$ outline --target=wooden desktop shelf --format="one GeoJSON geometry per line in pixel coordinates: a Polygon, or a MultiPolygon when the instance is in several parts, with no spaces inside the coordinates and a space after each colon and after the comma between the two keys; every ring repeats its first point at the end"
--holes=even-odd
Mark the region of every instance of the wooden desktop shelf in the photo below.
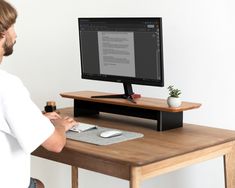
{"type": "Polygon", "coordinates": [[[180,127],[184,126],[183,125],[183,111],[199,108],[202,105],[198,103],[182,102],[182,105],[180,107],[174,108],[168,106],[166,100],[164,99],[151,98],[143,97],[135,99],[136,104],[124,99],[106,98],[90,98],[94,96],[110,95],[110,93],[97,92],[93,91],[79,91],[77,92],[69,92],[60,94],[62,97],[74,99],[74,116],[76,117],[80,116],[89,115],[99,114],[99,112],[107,112],[112,113],[132,116],[151,119],[157,120],[157,130],[162,131],[180,127]]]}

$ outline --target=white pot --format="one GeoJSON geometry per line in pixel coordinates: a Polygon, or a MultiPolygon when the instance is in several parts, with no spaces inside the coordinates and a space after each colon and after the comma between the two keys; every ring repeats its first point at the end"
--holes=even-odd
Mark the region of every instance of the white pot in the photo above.
{"type": "Polygon", "coordinates": [[[168,97],[167,99],[167,103],[169,107],[177,107],[181,106],[181,99],[180,98],[172,97],[168,97]]]}

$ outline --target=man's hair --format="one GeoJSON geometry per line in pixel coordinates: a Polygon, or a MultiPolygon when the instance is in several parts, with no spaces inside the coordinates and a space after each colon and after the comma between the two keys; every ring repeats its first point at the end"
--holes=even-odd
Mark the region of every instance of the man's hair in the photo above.
{"type": "Polygon", "coordinates": [[[0,0],[0,38],[4,37],[3,36],[3,33],[11,27],[16,21],[17,16],[17,12],[15,8],[7,2],[4,0],[0,0]]]}

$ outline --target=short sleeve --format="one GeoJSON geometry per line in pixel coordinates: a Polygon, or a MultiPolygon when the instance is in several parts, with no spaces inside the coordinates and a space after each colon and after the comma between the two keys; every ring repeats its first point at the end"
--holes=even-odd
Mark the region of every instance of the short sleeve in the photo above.
{"type": "Polygon", "coordinates": [[[40,110],[31,99],[28,91],[19,79],[15,78],[13,80],[8,88],[6,88],[2,97],[2,107],[5,119],[10,129],[12,136],[17,140],[19,144],[26,153],[30,153],[36,149],[39,146],[48,138],[52,135],[54,131],[54,127],[50,120],[43,115],[40,110]]]}

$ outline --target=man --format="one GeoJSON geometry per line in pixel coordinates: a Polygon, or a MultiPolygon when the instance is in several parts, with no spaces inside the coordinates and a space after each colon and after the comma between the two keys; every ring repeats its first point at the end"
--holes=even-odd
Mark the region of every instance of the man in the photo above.
{"type": "MultiPolygon", "coordinates": [[[[40,145],[50,151],[56,152],[60,152],[63,148],[66,142],[65,132],[77,123],[70,117],[61,118],[57,113],[52,113],[43,115],[37,107],[32,101],[27,90],[18,78],[0,69],[0,151],[1,149],[0,158],[0,187],[3,188],[43,188],[44,186],[40,181],[30,178],[30,153],[40,145]]],[[[14,24],[17,17],[17,12],[10,4],[3,0],[0,0],[0,63],[2,62],[3,56],[7,56],[13,54],[13,49],[16,39],[16,34],[14,28],[14,24]]]]}

